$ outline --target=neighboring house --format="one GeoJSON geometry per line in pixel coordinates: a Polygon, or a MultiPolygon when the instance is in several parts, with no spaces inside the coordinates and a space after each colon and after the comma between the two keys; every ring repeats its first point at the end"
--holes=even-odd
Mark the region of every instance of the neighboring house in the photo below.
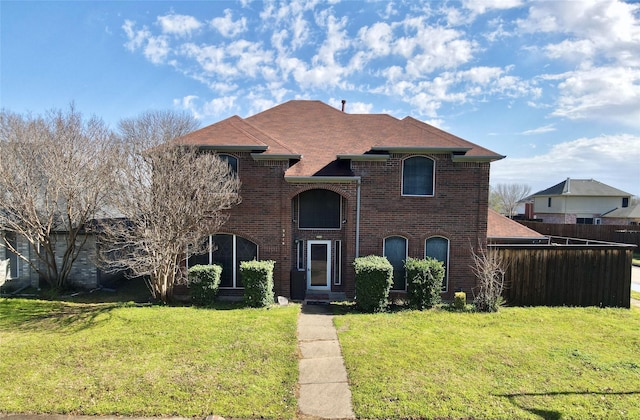
{"type": "Polygon", "coordinates": [[[497,244],[532,244],[547,243],[549,238],[489,208],[488,213],[488,222],[487,235],[488,243],[497,244]]]}
{"type": "MultiPolygon", "coordinates": [[[[99,287],[101,274],[95,263],[96,259],[96,236],[90,233],[87,241],[74,264],[69,277],[70,283],[77,287],[89,289],[99,287]]],[[[9,260],[8,276],[5,283],[5,288],[17,289],[26,286],[31,286],[37,288],[41,286],[39,275],[29,264],[8,249],[0,237],[0,260],[9,260]]],[[[13,233],[7,233],[6,237],[16,249],[34,263],[38,264],[38,258],[30,244],[25,238],[13,233]]],[[[63,255],[66,249],[66,235],[62,233],[56,233],[56,255],[63,255]]]]}
{"type": "Polygon", "coordinates": [[[276,294],[297,298],[307,297],[352,298],[355,294],[353,262],[356,256],[386,255],[396,270],[393,289],[400,296],[407,289],[402,263],[408,256],[416,258],[431,256],[445,262],[444,297],[451,297],[456,290],[470,291],[476,283],[472,268],[472,248],[486,245],[490,162],[503,158],[498,154],[410,117],[400,120],[388,115],[375,114],[359,115],[344,113],[320,101],[296,101],[285,103],[247,118],[231,117],[185,136],[183,141],[217,153],[229,162],[241,180],[242,203],[229,211],[230,218],[220,232],[213,232],[209,239],[211,252],[188,259],[188,265],[216,262],[223,265],[221,295],[239,295],[243,293],[239,265],[242,260],[260,259],[277,261],[274,276],[276,294]]]}
{"type": "MultiPolygon", "coordinates": [[[[574,224],[596,224],[609,223],[608,219],[602,217],[618,209],[622,210],[629,207],[631,194],[622,191],[592,179],[572,179],[568,178],[564,181],[547,189],[531,195],[528,199],[533,201],[533,217],[547,223],[574,224]]],[[[629,224],[628,221],[622,224],[629,224]]]]}

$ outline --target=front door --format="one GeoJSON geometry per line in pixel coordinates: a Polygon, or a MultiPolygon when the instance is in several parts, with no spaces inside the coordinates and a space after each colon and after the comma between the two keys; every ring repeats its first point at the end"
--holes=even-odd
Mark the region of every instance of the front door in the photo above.
{"type": "Polygon", "coordinates": [[[331,241],[327,240],[309,240],[307,243],[307,288],[310,290],[330,290],[331,259],[331,241]]]}

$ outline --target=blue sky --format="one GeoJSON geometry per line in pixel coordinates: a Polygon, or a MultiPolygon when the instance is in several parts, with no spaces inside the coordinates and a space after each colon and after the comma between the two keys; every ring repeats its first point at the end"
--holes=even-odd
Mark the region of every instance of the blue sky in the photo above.
{"type": "Polygon", "coordinates": [[[318,99],[340,108],[340,99],[347,100],[346,111],[352,113],[388,113],[400,119],[408,114],[508,157],[491,165],[491,183],[528,183],[535,192],[570,178],[593,178],[640,197],[640,3],[616,1],[570,1],[528,2],[509,0],[415,2],[317,1],[256,2],[191,1],[1,1],[0,6],[0,106],[11,111],[41,113],[73,103],[86,115],[97,115],[115,128],[119,120],[153,109],[188,110],[205,126],[233,115],[248,116],[290,99],[318,99]]]}

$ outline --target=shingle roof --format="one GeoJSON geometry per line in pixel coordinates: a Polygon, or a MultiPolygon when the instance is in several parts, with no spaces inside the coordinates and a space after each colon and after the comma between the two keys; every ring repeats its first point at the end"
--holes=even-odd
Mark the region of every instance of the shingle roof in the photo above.
{"type": "Polygon", "coordinates": [[[621,218],[640,219],[640,204],[636,204],[638,205],[628,207],[618,208],[611,211],[602,215],[602,217],[617,218],[621,218]]]}
{"type": "Polygon", "coordinates": [[[349,175],[350,171],[339,163],[338,156],[359,155],[393,149],[428,149],[450,151],[470,159],[499,160],[503,156],[419,121],[409,117],[401,120],[385,114],[348,114],[319,101],[292,100],[244,119],[235,116],[189,134],[181,140],[187,143],[212,148],[223,146],[256,147],[256,151],[262,151],[261,146],[267,148],[262,154],[266,157],[270,155],[301,155],[301,160],[286,171],[286,177],[333,176],[349,175]]]}
{"type": "Polygon", "coordinates": [[[543,239],[547,237],[517,222],[506,217],[491,209],[488,209],[487,236],[489,238],[505,238],[536,239],[543,239]]]}
{"type": "Polygon", "coordinates": [[[582,196],[607,196],[620,197],[631,196],[631,194],[607,185],[592,179],[573,179],[567,178],[567,179],[551,187],[531,195],[530,198],[537,196],[559,196],[563,195],[582,196]]]}

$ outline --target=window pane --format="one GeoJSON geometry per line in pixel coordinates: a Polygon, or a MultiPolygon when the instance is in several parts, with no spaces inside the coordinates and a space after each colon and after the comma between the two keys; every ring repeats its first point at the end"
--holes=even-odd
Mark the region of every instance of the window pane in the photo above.
{"type": "Polygon", "coordinates": [[[341,225],[341,219],[340,221],[341,211],[340,207],[341,201],[341,195],[329,190],[316,189],[303,192],[299,195],[299,227],[309,229],[317,228],[320,229],[340,229],[341,225]]]}
{"type": "Polygon", "coordinates": [[[221,280],[220,287],[233,287],[233,235],[219,234],[213,237],[214,249],[213,254],[213,262],[222,266],[221,280]]]}
{"type": "Polygon", "coordinates": [[[449,243],[448,239],[441,237],[434,237],[427,239],[425,249],[426,247],[425,253],[426,257],[430,257],[442,262],[444,266],[445,271],[442,288],[446,291],[447,285],[447,278],[448,274],[447,271],[448,261],[449,243]]]}
{"type": "Polygon", "coordinates": [[[403,160],[403,195],[433,195],[433,171],[434,163],[431,159],[424,157],[417,156],[403,160]]]}
{"type": "Polygon", "coordinates": [[[237,276],[236,287],[243,287],[242,277],[240,270],[240,262],[245,261],[251,261],[257,259],[257,245],[254,243],[244,238],[236,236],[236,270],[237,276]]]}
{"type": "MultiPolygon", "coordinates": [[[[191,255],[188,259],[188,267],[192,267],[196,265],[208,265],[210,260],[209,259],[209,249],[206,253],[197,255],[191,255]]],[[[208,237],[203,240],[203,246],[207,248],[208,250],[209,246],[209,239],[208,237]]]]}
{"type": "Polygon", "coordinates": [[[406,275],[404,267],[404,261],[406,258],[407,242],[405,238],[401,237],[390,237],[385,239],[384,244],[384,255],[389,261],[393,267],[393,281],[392,290],[405,290],[406,286],[406,275]]]}
{"type": "MultiPolygon", "coordinates": [[[[11,251],[5,245],[5,259],[9,259],[10,272],[9,274],[11,278],[18,278],[18,264],[19,260],[17,255],[11,251]]],[[[17,246],[16,234],[13,232],[7,232],[5,236],[7,243],[15,249],[17,246]]]]}

